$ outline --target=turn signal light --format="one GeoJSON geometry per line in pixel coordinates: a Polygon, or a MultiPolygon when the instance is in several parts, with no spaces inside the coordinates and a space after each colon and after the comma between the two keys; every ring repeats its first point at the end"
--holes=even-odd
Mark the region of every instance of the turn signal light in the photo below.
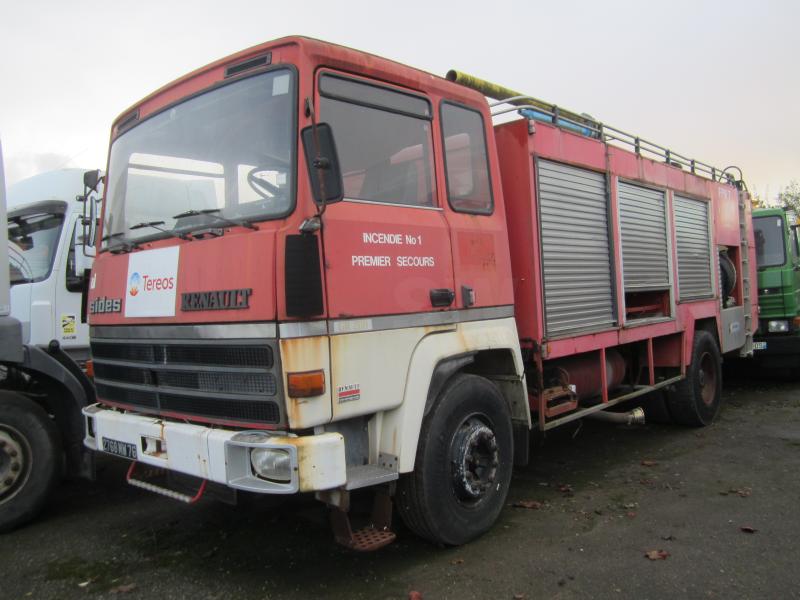
{"type": "Polygon", "coordinates": [[[85,366],[85,371],[88,378],[93,379],[94,377],[94,370],[93,361],[90,359],[86,361],[85,366]]]}
{"type": "Polygon", "coordinates": [[[319,370],[291,373],[287,374],[288,386],[288,396],[295,398],[301,398],[317,396],[321,395],[325,393],[325,378],[324,371],[319,370]]]}

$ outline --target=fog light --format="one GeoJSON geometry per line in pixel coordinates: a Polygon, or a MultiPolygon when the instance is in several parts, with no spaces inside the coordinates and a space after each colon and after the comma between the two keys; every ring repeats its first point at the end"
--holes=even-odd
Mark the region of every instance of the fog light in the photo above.
{"type": "Polygon", "coordinates": [[[286,450],[271,448],[256,448],[251,451],[251,464],[256,474],[262,478],[278,482],[283,482],[287,483],[291,481],[292,468],[290,455],[286,450]]]}
{"type": "Polygon", "coordinates": [[[768,331],[771,333],[785,333],[789,331],[788,321],[784,320],[775,320],[768,322],[768,331]]]}

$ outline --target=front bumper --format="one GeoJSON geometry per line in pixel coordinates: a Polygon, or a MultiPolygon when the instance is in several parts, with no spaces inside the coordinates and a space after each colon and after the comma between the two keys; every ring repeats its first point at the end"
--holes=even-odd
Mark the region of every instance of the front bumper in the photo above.
{"type": "Polygon", "coordinates": [[[786,355],[796,355],[800,356],[800,331],[793,334],[773,335],[758,335],[754,336],[754,342],[757,346],[760,344],[765,344],[766,348],[755,350],[755,357],[763,356],[786,355]]]}
{"type": "Polygon", "coordinates": [[[96,404],[82,409],[87,423],[84,445],[93,450],[103,451],[103,439],[115,441],[114,446],[127,445],[135,450],[135,455],[130,457],[142,463],[183,473],[243,490],[269,494],[288,494],[333,489],[344,485],[346,481],[344,438],[340,433],[327,433],[299,437],[291,434],[260,431],[245,432],[170,421],[155,417],[120,412],[96,404]],[[287,482],[272,481],[257,476],[250,465],[250,452],[255,448],[272,448],[287,451],[291,458],[291,480],[287,482]]]}

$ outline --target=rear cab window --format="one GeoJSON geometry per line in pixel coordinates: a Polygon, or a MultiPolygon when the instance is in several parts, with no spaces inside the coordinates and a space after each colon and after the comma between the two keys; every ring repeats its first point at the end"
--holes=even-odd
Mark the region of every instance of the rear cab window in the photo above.
{"type": "Polygon", "coordinates": [[[435,207],[432,148],[431,105],[427,99],[347,77],[324,73],[319,78],[320,106],[320,120],[329,123],[333,130],[343,175],[344,199],[422,207],[435,207]]]}
{"type": "Polygon", "coordinates": [[[444,101],[441,106],[441,116],[448,201],[454,211],[477,214],[490,214],[494,211],[488,160],[485,129],[483,115],[477,110],[444,101]]]}

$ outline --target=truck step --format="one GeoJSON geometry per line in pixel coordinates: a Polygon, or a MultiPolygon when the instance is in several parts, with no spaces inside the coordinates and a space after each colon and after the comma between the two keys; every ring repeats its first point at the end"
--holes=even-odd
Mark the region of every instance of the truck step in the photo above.
{"type": "Polygon", "coordinates": [[[390,529],[392,518],[392,500],[390,494],[383,488],[375,493],[370,521],[366,526],[355,530],[352,528],[349,514],[340,508],[334,506],[331,511],[331,524],[336,542],[352,550],[363,552],[377,550],[393,542],[396,538],[396,534],[390,529]]]}
{"type": "Polygon", "coordinates": [[[544,405],[545,409],[544,411],[546,418],[554,417],[576,409],[578,406],[578,399],[576,394],[568,387],[556,387],[543,390],[544,405]]]}
{"type": "Polygon", "coordinates": [[[397,480],[399,476],[398,472],[375,464],[366,464],[368,465],[352,466],[348,467],[346,472],[347,480],[345,487],[348,491],[365,487],[387,483],[391,481],[397,480]]]}
{"type": "Polygon", "coordinates": [[[126,478],[127,483],[133,486],[182,502],[189,504],[194,504],[203,496],[207,483],[207,479],[202,481],[196,493],[192,495],[168,488],[163,483],[168,472],[164,469],[148,467],[141,469],[139,473],[135,472],[138,464],[135,460],[131,465],[127,473],[126,478]]]}

